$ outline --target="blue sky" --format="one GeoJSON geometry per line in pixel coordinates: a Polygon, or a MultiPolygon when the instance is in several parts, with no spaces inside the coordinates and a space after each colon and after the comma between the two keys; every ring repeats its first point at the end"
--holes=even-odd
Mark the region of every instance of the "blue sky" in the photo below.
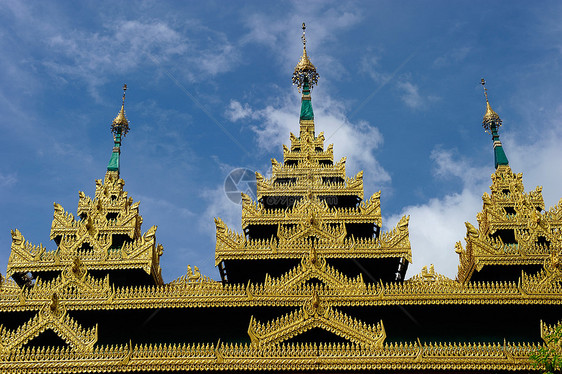
{"type": "Polygon", "coordinates": [[[128,83],[126,110],[131,129],[122,146],[121,173],[130,196],[140,201],[145,230],[158,224],[157,239],[165,248],[161,263],[165,282],[184,274],[188,264],[197,265],[205,275],[218,279],[214,264],[214,216],[219,216],[240,232],[240,207],[227,200],[222,187],[229,171],[242,166],[268,175],[271,157],[282,160],[282,144],[289,144],[289,131],[298,132],[299,93],[291,84],[291,74],[301,54],[300,25],[306,21],[309,56],[320,74],[319,84],[312,93],[317,132],[324,131],[337,159],[347,155],[348,176],[364,170],[366,196],[382,189],[383,230],[391,228],[403,214],[409,214],[413,261],[407,276],[415,274],[424,265],[435,264],[436,271],[454,278],[458,261],[453,245],[465,236],[464,221],[476,222],[475,213],[482,208],[481,193],[488,191],[493,165],[491,138],[480,127],[485,107],[480,77],[487,79],[491,104],[505,122],[500,134],[513,171],[523,172],[526,191],[542,185],[547,207],[556,204],[562,195],[562,57],[562,5],[555,1],[454,1],[288,2],[239,1],[23,2],[0,0],[0,150],[3,161],[0,166],[0,272],[4,273],[11,248],[10,230],[18,227],[28,241],[56,249],[48,239],[55,200],[72,213],[76,211],[79,190],[93,196],[95,179],[103,178],[113,145],[109,128],[120,107],[122,83],[128,83]]]}

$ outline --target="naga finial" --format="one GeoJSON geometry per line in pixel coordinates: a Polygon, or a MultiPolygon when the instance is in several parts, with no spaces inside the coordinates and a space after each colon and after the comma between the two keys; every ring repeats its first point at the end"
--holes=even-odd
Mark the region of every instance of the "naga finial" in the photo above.
{"type": "Polygon", "coordinates": [[[303,44],[303,54],[299,62],[296,66],[292,78],[293,84],[297,86],[300,93],[301,88],[305,90],[310,90],[317,84],[319,76],[314,65],[311,62],[307,55],[306,44],[306,38],[305,34],[306,26],[303,21],[302,28],[303,32],[301,37],[303,44]]]}

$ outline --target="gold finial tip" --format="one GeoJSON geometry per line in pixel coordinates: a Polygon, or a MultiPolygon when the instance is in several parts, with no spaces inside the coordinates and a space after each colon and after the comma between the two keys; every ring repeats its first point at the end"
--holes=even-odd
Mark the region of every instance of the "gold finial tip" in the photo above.
{"type": "Polygon", "coordinates": [[[486,83],[483,77],[481,83],[484,89],[485,96],[486,102],[486,112],[483,118],[483,126],[486,132],[490,132],[490,128],[492,121],[499,127],[502,123],[501,119],[497,113],[492,109],[488,99],[486,83]]]}
{"type": "Polygon", "coordinates": [[[303,21],[302,28],[303,32],[301,38],[303,45],[303,54],[300,60],[295,68],[292,79],[294,85],[297,85],[299,92],[304,85],[305,81],[307,81],[311,90],[317,83],[319,76],[314,65],[313,65],[308,57],[306,49],[306,38],[305,34],[306,26],[303,21]]]}
{"type": "Polygon", "coordinates": [[[129,124],[127,119],[125,115],[124,105],[125,99],[125,93],[127,89],[127,85],[125,83],[123,86],[123,90],[122,105],[120,111],[113,121],[112,124],[112,132],[116,134],[119,133],[124,136],[128,133],[129,129],[129,124]]]}
{"type": "Polygon", "coordinates": [[[125,95],[127,88],[127,84],[124,84],[123,87],[123,99],[122,97],[123,103],[123,107],[124,105],[125,99],[125,95]]]}

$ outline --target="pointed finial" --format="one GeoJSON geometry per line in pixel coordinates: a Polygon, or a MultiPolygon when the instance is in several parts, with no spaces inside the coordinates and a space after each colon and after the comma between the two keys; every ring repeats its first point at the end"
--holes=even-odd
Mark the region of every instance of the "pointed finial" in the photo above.
{"type": "Polygon", "coordinates": [[[128,133],[129,129],[129,124],[126,118],[125,113],[124,107],[125,99],[125,94],[127,89],[127,85],[125,83],[123,86],[123,93],[121,110],[117,116],[113,121],[111,126],[111,130],[113,134],[114,141],[114,145],[112,155],[108,164],[107,171],[110,172],[117,172],[117,177],[119,177],[120,165],[120,148],[123,137],[128,133]]]}
{"type": "Polygon", "coordinates": [[[128,133],[129,129],[129,125],[125,115],[124,105],[125,101],[125,94],[128,86],[124,83],[123,88],[122,106],[120,111],[113,121],[112,126],[112,131],[114,134],[114,136],[118,134],[124,137],[128,133]]]}
{"type": "Polygon", "coordinates": [[[310,90],[317,84],[319,76],[314,65],[311,62],[307,55],[306,46],[306,38],[305,34],[306,26],[303,21],[302,28],[303,32],[301,38],[303,45],[303,54],[300,60],[296,66],[292,78],[293,84],[297,86],[300,92],[302,88],[310,90]]]}
{"type": "Polygon", "coordinates": [[[486,102],[486,112],[483,118],[483,127],[486,132],[490,133],[491,127],[492,122],[496,124],[498,127],[502,125],[502,122],[499,116],[491,107],[488,98],[487,89],[485,85],[486,83],[483,77],[481,80],[481,85],[483,86],[486,102]]]}
{"type": "Polygon", "coordinates": [[[502,125],[502,121],[499,116],[491,107],[489,103],[487,92],[487,88],[485,86],[486,82],[482,77],[481,82],[484,89],[485,96],[486,100],[486,112],[483,119],[483,126],[486,132],[492,135],[493,144],[494,150],[494,158],[495,168],[497,169],[499,165],[509,165],[508,160],[503,148],[498,131],[500,126],[502,125]]]}

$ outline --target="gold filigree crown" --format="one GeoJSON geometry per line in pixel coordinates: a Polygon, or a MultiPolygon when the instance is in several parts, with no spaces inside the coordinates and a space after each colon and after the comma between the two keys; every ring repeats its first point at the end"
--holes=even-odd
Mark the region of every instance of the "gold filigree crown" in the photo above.
{"type": "Polygon", "coordinates": [[[319,75],[316,71],[315,67],[310,60],[307,54],[306,47],[306,42],[305,33],[306,27],[304,22],[302,26],[303,33],[301,38],[303,42],[303,54],[300,60],[296,66],[292,78],[293,84],[297,86],[300,92],[301,89],[307,82],[311,90],[318,82],[319,75]]]}

